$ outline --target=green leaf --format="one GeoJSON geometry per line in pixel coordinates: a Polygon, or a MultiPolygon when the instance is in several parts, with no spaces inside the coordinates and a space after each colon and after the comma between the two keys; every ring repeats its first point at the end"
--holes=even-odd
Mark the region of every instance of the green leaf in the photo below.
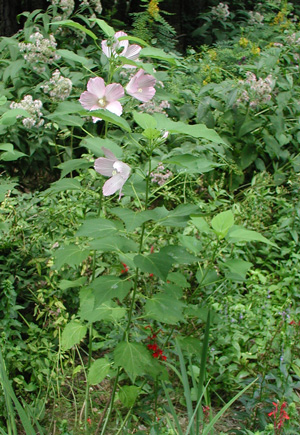
{"type": "Polygon", "coordinates": [[[16,123],[18,117],[29,117],[29,119],[32,115],[24,109],[17,108],[15,109],[11,109],[4,113],[0,119],[0,124],[10,126],[8,125],[12,125],[16,123]]]}
{"type": "Polygon", "coordinates": [[[72,51],[71,50],[63,49],[58,49],[57,52],[57,54],[61,56],[62,58],[67,60],[76,62],[81,64],[82,65],[86,65],[90,63],[91,61],[88,59],[82,56],[78,55],[72,51]]]}
{"type": "Polygon", "coordinates": [[[132,343],[125,341],[118,343],[114,352],[114,358],[116,366],[121,366],[127,373],[130,376],[134,379],[138,376],[141,376],[153,371],[152,366],[154,361],[148,350],[146,346],[138,343],[132,343]]]}
{"type": "Polygon", "coordinates": [[[116,32],[115,32],[114,28],[108,25],[104,20],[97,18],[89,18],[89,21],[94,22],[98,23],[97,24],[108,37],[113,37],[116,32]]]}
{"type": "Polygon", "coordinates": [[[82,127],[85,121],[79,116],[64,114],[63,117],[60,113],[54,112],[53,114],[47,115],[47,119],[48,119],[59,124],[59,125],[68,126],[77,126],[82,127]]]}
{"type": "Polygon", "coordinates": [[[73,179],[69,178],[69,179],[64,178],[57,181],[51,184],[50,188],[45,191],[44,190],[44,194],[48,194],[54,192],[58,192],[72,190],[80,190],[81,186],[79,180],[74,178],[73,179]]]}
{"type": "Polygon", "coordinates": [[[21,157],[25,156],[27,155],[22,152],[15,150],[13,144],[9,143],[3,143],[1,144],[0,145],[0,151],[4,151],[0,156],[0,160],[5,161],[12,161],[16,160],[21,157]]]}
{"type": "Polygon", "coordinates": [[[73,281],[64,279],[59,282],[59,288],[62,290],[66,290],[70,288],[76,288],[81,286],[84,285],[87,279],[86,277],[81,277],[73,281]]]}
{"type": "Polygon", "coordinates": [[[76,28],[78,30],[85,33],[91,37],[92,39],[97,40],[98,38],[91,30],[87,29],[82,25],[78,23],[71,20],[64,20],[60,21],[56,21],[48,24],[53,25],[64,26],[76,28]]]}
{"type": "Polygon", "coordinates": [[[187,236],[180,234],[178,237],[179,240],[182,245],[190,251],[191,251],[196,255],[200,253],[203,248],[203,245],[201,241],[199,240],[194,236],[187,236]]]}
{"type": "Polygon", "coordinates": [[[130,42],[134,42],[141,45],[145,46],[149,46],[149,44],[145,41],[142,39],[138,37],[127,35],[128,36],[123,36],[118,38],[119,41],[125,40],[129,40],[130,42]]]}
{"type": "Polygon", "coordinates": [[[203,173],[208,172],[221,165],[212,161],[203,156],[197,156],[189,154],[181,154],[177,155],[174,155],[171,157],[164,160],[164,162],[168,163],[175,164],[181,168],[184,168],[184,172],[192,174],[197,173],[203,173]]]}
{"type": "Polygon", "coordinates": [[[89,162],[85,159],[73,159],[62,163],[58,165],[58,168],[62,170],[61,174],[61,178],[73,171],[76,171],[80,169],[85,169],[91,166],[91,163],[89,162]]]}
{"type": "Polygon", "coordinates": [[[174,245],[169,245],[165,247],[164,247],[160,250],[160,254],[166,255],[171,257],[173,261],[173,264],[190,264],[198,261],[198,258],[186,251],[186,249],[180,246],[174,245]]]}
{"type": "Polygon", "coordinates": [[[125,316],[126,312],[125,308],[119,306],[115,303],[110,300],[103,302],[97,298],[98,299],[96,302],[95,291],[91,288],[86,287],[80,290],[80,309],[78,314],[81,320],[85,320],[91,323],[99,321],[111,321],[116,322],[125,316]]]}
{"type": "Polygon", "coordinates": [[[142,272],[148,273],[152,273],[164,281],[166,281],[168,273],[172,266],[174,260],[170,256],[159,253],[156,253],[145,256],[140,254],[134,257],[134,262],[136,267],[140,268],[142,272]]]}
{"type": "Polygon", "coordinates": [[[241,259],[230,259],[232,260],[228,260],[224,263],[218,263],[221,268],[229,269],[229,272],[225,272],[226,278],[234,280],[241,281],[245,280],[246,276],[246,275],[253,264],[251,262],[245,261],[241,259]]]}
{"type": "Polygon", "coordinates": [[[179,133],[192,136],[198,138],[203,138],[216,143],[221,143],[227,146],[226,142],[217,134],[215,130],[207,128],[204,124],[200,124],[190,125],[184,123],[180,121],[178,122],[173,121],[169,118],[162,114],[157,113],[154,116],[157,121],[158,126],[156,127],[160,130],[165,130],[171,133],[179,133]]]}
{"type": "Polygon", "coordinates": [[[82,237],[81,236],[85,237],[98,238],[112,236],[116,234],[118,230],[115,223],[111,220],[103,218],[97,217],[99,218],[88,218],[84,220],[78,231],[74,234],[78,237],[82,237]]]}
{"type": "Polygon", "coordinates": [[[132,240],[122,236],[116,235],[94,240],[89,243],[90,247],[98,251],[107,252],[113,252],[113,251],[125,253],[130,252],[134,252],[138,251],[138,247],[137,243],[132,240]]]}
{"type": "Polygon", "coordinates": [[[4,200],[7,193],[9,191],[13,190],[17,183],[2,183],[4,184],[0,184],[0,202],[2,202],[4,200]]]}
{"type": "Polygon", "coordinates": [[[132,231],[139,227],[145,222],[149,220],[150,220],[149,214],[146,212],[135,212],[129,209],[124,209],[119,207],[115,207],[110,210],[110,211],[121,219],[125,224],[127,231],[131,232],[132,231]]]}
{"type": "Polygon", "coordinates": [[[82,324],[77,320],[73,320],[67,324],[62,334],[62,348],[63,350],[67,350],[80,343],[80,342],[85,336],[87,332],[87,326],[82,324]]]}
{"type": "Polygon", "coordinates": [[[78,245],[68,245],[61,248],[55,251],[54,256],[54,263],[53,268],[57,270],[62,269],[60,268],[65,264],[71,267],[76,267],[86,259],[90,252],[91,251],[86,249],[82,250],[78,245]]]}
{"type": "Polygon", "coordinates": [[[233,211],[227,210],[229,211],[222,212],[217,215],[212,219],[211,224],[212,227],[214,231],[219,238],[224,238],[228,232],[230,228],[234,225],[234,216],[232,212],[233,211]]]}
{"type": "Polygon", "coordinates": [[[176,58],[178,58],[177,56],[168,54],[164,51],[161,49],[156,48],[152,47],[146,47],[141,50],[139,54],[139,57],[148,57],[160,60],[163,60],[175,65],[177,64],[176,58]]]}
{"type": "Polygon", "coordinates": [[[154,320],[168,324],[175,325],[180,321],[184,321],[183,311],[184,303],[169,295],[163,293],[159,293],[152,298],[148,300],[145,305],[145,312],[146,316],[154,320]]]}
{"type": "Polygon", "coordinates": [[[157,125],[157,122],[154,117],[149,114],[135,111],[133,111],[133,117],[136,123],[145,130],[149,128],[151,129],[155,129],[157,125]]]}
{"type": "Polygon", "coordinates": [[[0,106],[4,105],[7,101],[7,97],[3,95],[0,97],[0,106]]]}
{"type": "Polygon", "coordinates": [[[88,375],[88,381],[90,385],[96,385],[100,383],[108,374],[110,370],[111,366],[110,362],[105,358],[100,358],[93,362],[90,367],[88,375]]]}
{"type": "Polygon", "coordinates": [[[206,221],[203,217],[193,216],[191,218],[192,223],[200,232],[209,233],[211,232],[211,229],[206,221]]]}
{"type": "Polygon", "coordinates": [[[87,136],[81,141],[80,146],[84,146],[85,147],[89,150],[97,157],[102,157],[104,154],[102,150],[102,146],[108,149],[114,153],[117,158],[121,159],[122,155],[122,149],[114,142],[112,140],[99,138],[100,137],[93,137],[87,136]]]}
{"type": "Polygon", "coordinates": [[[97,278],[90,284],[90,288],[92,288],[94,292],[95,298],[95,306],[99,306],[103,303],[116,297],[121,301],[128,293],[132,286],[132,282],[128,281],[121,280],[121,279],[115,276],[105,275],[106,276],[101,276],[97,278]]]}
{"type": "Polygon", "coordinates": [[[91,111],[80,111],[80,115],[83,116],[91,116],[99,118],[103,120],[111,123],[114,125],[116,125],[121,128],[128,132],[131,132],[131,129],[127,121],[119,116],[107,110],[99,109],[91,111]]]}
{"type": "Polygon", "coordinates": [[[129,408],[133,406],[138,396],[140,391],[140,387],[134,386],[124,386],[122,387],[121,387],[118,393],[118,395],[119,399],[125,407],[129,407],[129,408]]]}
{"type": "Polygon", "coordinates": [[[250,242],[255,241],[262,242],[276,247],[278,246],[274,243],[270,241],[259,233],[255,231],[251,230],[238,226],[233,226],[235,227],[231,228],[226,238],[229,242],[235,243],[244,242],[250,242]]]}
{"type": "Polygon", "coordinates": [[[181,204],[178,206],[173,210],[168,212],[168,214],[164,218],[159,221],[160,225],[164,226],[181,227],[186,227],[188,221],[191,214],[195,213],[199,211],[199,207],[195,205],[189,204],[181,204]]]}

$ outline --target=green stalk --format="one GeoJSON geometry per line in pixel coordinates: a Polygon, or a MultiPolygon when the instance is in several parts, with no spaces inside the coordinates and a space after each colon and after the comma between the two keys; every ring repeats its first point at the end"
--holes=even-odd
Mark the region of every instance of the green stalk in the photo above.
{"type": "MultiPolygon", "coordinates": [[[[130,328],[133,310],[135,303],[138,281],[139,274],[139,270],[137,267],[135,270],[135,275],[134,286],[132,294],[131,303],[129,308],[128,315],[127,325],[125,329],[123,334],[122,341],[128,338],[128,332],[130,328]]],[[[113,407],[119,377],[120,373],[120,369],[118,366],[117,373],[115,379],[111,396],[110,403],[104,425],[101,432],[101,435],[104,435],[107,425],[108,424],[113,407]]],[[[146,177],[146,182],[145,203],[144,210],[147,210],[148,205],[149,193],[149,179],[151,171],[151,155],[149,155],[149,168],[148,173],[146,177]]],[[[145,223],[143,223],[142,228],[140,239],[139,248],[138,253],[140,254],[142,251],[145,229],[145,223]]]]}
{"type": "Polygon", "coordinates": [[[90,324],[89,329],[89,340],[88,355],[87,374],[86,382],[85,401],[85,428],[87,432],[87,422],[89,415],[88,416],[89,408],[89,402],[90,398],[89,393],[89,389],[90,385],[88,379],[88,375],[91,363],[92,347],[92,333],[93,327],[92,329],[92,324],[90,324]]]}

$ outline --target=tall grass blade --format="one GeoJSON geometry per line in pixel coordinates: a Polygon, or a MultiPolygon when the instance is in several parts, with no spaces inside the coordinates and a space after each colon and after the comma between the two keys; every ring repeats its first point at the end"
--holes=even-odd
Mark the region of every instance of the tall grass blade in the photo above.
{"type": "Polygon", "coordinates": [[[0,351],[0,355],[1,377],[1,381],[5,392],[12,400],[13,401],[18,413],[25,431],[26,435],[36,435],[36,433],[33,427],[22,406],[16,397],[6,373],[3,359],[1,349],[0,351]]]}
{"type": "MultiPolygon", "coordinates": [[[[167,399],[171,414],[172,414],[176,427],[177,427],[178,435],[183,435],[177,415],[173,405],[169,394],[164,382],[162,380],[162,383],[167,399]]],[[[174,427],[171,428],[176,432],[174,427]]],[[[173,424],[172,425],[173,427],[173,424]]]]}
{"type": "MultiPolygon", "coordinates": [[[[198,383],[197,400],[199,401],[200,397],[202,397],[203,387],[206,371],[206,363],[208,351],[209,338],[210,324],[211,317],[210,310],[209,310],[207,315],[207,319],[205,329],[203,344],[202,348],[199,379],[198,383]]],[[[200,408],[197,414],[196,429],[196,433],[198,434],[199,432],[200,422],[202,414],[202,410],[200,408]]]]}
{"type": "MultiPolygon", "coordinates": [[[[206,390],[209,383],[209,381],[203,390],[203,391],[198,401],[192,417],[192,419],[189,423],[189,424],[185,433],[185,435],[189,435],[189,432],[192,425],[195,417],[197,413],[199,407],[202,401],[203,396],[206,390]]],[[[199,430],[197,429],[198,431],[196,433],[197,435],[199,434],[199,430]]]]}
{"type": "Polygon", "coordinates": [[[247,386],[225,405],[216,415],[210,422],[207,427],[206,427],[202,433],[202,435],[208,435],[208,434],[215,424],[221,417],[232,404],[258,380],[258,378],[257,378],[247,386]]]}
{"type": "MultiPolygon", "coordinates": [[[[185,364],[184,359],[178,340],[176,338],[176,348],[179,358],[181,372],[183,385],[184,389],[184,393],[186,401],[188,417],[189,421],[191,421],[193,413],[193,409],[191,397],[191,393],[189,385],[188,377],[185,364]]],[[[189,434],[194,435],[194,429],[192,426],[189,434]]]]}

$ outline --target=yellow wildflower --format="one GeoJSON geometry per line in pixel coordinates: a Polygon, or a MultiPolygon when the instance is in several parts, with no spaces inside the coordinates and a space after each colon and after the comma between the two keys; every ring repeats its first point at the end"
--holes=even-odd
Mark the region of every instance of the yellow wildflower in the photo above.
{"type": "Polygon", "coordinates": [[[240,37],[239,44],[242,48],[246,48],[248,46],[249,40],[246,38],[242,37],[241,39],[240,37]]]}
{"type": "Polygon", "coordinates": [[[158,17],[159,13],[158,0],[151,0],[148,6],[148,12],[154,19],[158,17]]]}
{"type": "Polygon", "coordinates": [[[217,52],[214,50],[209,50],[208,53],[209,56],[212,61],[214,61],[217,57],[217,52]]]}
{"type": "Polygon", "coordinates": [[[262,50],[258,47],[254,45],[251,50],[251,53],[254,55],[259,55],[261,51],[262,50]]]}

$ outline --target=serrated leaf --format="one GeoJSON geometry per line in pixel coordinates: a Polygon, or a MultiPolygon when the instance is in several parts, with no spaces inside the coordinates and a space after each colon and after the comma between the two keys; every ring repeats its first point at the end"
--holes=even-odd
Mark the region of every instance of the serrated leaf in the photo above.
{"type": "Polygon", "coordinates": [[[114,125],[116,125],[121,128],[128,132],[131,132],[131,129],[127,121],[119,116],[107,110],[99,109],[91,111],[81,111],[79,112],[81,116],[91,116],[99,118],[103,120],[111,123],[114,125]]]}
{"type": "Polygon", "coordinates": [[[80,343],[80,342],[85,336],[87,332],[87,326],[82,324],[78,321],[76,320],[72,320],[72,321],[68,323],[63,331],[62,336],[62,348],[63,350],[67,350],[80,343]]]}
{"type": "Polygon", "coordinates": [[[88,381],[90,385],[96,385],[100,383],[107,376],[109,372],[111,367],[111,363],[105,358],[100,358],[93,362],[90,367],[88,375],[88,381]]]}
{"type": "Polygon", "coordinates": [[[13,190],[17,183],[2,183],[4,184],[0,184],[0,202],[2,202],[4,200],[6,195],[8,191],[13,190]]]}
{"type": "Polygon", "coordinates": [[[212,227],[214,231],[220,238],[224,238],[228,232],[230,228],[234,225],[234,216],[231,210],[227,210],[229,211],[222,212],[217,215],[212,219],[211,224],[212,227]]]}
{"type": "Polygon", "coordinates": [[[191,214],[195,213],[199,211],[199,207],[195,205],[189,204],[181,204],[178,206],[173,210],[169,211],[167,215],[162,219],[159,221],[160,225],[164,226],[181,227],[186,227],[186,226],[191,214]]]}
{"type": "Polygon", "coordinates": [[[274,243],[270,241],[259,233],[258,232],[241,227],[237,226],[234,226],[228,233],[226,239],[230,242],[234,243],[245,242],[250,242],[255,241],[262,242],[276,247],[278,246],[274,243]]]}
{"type": "Polygon", "coordinates": [[[194,236],[187,236],[180,234],[178,237],[178,238],[180,242],[184,247],[190,251],[191,251],[196,254],[196,255],[200,253],[203,247],[203,245],[201,241],[199,240],[194,236]]]}
{"type": "Polygon", "coordinates": [[[78,313],[80,319],[85,320],[91,323],[99,321],[111,321],[115,322],[124,317],[126,313],[126,309],[119,306],[115,303],[110,300],[106,300],[105,302],[97,303],[94,290],[91,288],[85,287],[80,292],[80,309],[78,313]]]}
{"type": "Polygon", "coordinates": [[[125,407],[129,407],[129,408],[133,406],[138,396],[140,391],[140,387],[134,386],[122,386],[119,391],[118,394],[119,399],[125,407]]]}
{"type": "Polygon", "coordinates": [[[0,160],[5,161],[12,161],[16,160],[21,157],[26,156],[26,154],[22,152],[15,150],[13,144],[9,143],[3,143],[1,144],[0,145],[0,151],[4,151],[4,152],[0,154],[0,160]]]}
{"type": "Polygon", "coordinates": [[[219,263],[219,267],[227,269],[230,271],[225,271],[226,278],[234,280],[243,281],[246,277],[246,275],[253,264],[251,262],[245,261],[241,259],[232,259],[228,260],[224,263],[219,263]]]}
{"type": "Polygon", "coordinates": [[[133,378],[144,375],[152,371],[153,358],[150,354],[146,346],[138,343],[132,343],[125,341],[118,344],[114,352],[114,359],[116,366],[122,367],[127,373],[127,374],[133,378]]]}
{"type": "Polygon", "coordinates": [[[183,311],[184,303],[178,300],[173,296],[162,293],[158,293],[152,298],[147,300],[145,307],[145,312],[146,316],[154,320],[168,324],[175,325],[180,321],[184,321],[183,311]]]}
{"type": "Polygon", "coordinates": [[[116,224],[112,221],[108,219],[97,217],[99,218],[88,218],[84,220],[82,224],[78,230],[75,235],[78,237],[90,237],[95,238],[106,237],[111,236],[117,233],[117,229],[116,224]]]}
{"type": "Polygon", "coordinates": [[[85,159],[73,159],[62,163],[58,165],[58,168],[62,170],[61,174],[61,178],[73,171],[77,171],[79,169],[85,169],[91,166],[91,163],[89,162],[85,159]]]}
{"type": "Polygon", "coordinates": [[[129,252],[134,252],[138,251],[138,245],[134,241],[118,235],[119,236],[113,236],[92,240],[89,244],[92,249],[104,252],[113,252],[113,251],[126,253],[129,252]]]}
{"type": "Polygon", "coordinates": [[[45,191],[44,190],[44,194],[49,194],[47,193],[66,191],[71,190],[80,190],[81,186],[79,180],[78,180],[74,178],[73,179],[69,178],[65,178],[57,181],[51,184],[50,188],[45,191]]]}
{"type": "Polygon", "coordinates": [[[136,266],[143,272],[148,273],[152,273],[164,281],[166,281],[168,273],[171,268],[173,263],[173,259],[169,256],[164,254],[159,253],[155,253],[146,256],[140,254],[134,257],[134,262],[136,266]]]}
{"type": "Polygon", "coordinates": [[[87,278],[85,277],[81,277],[74,281],[68,280],[64,280],[66,279],[61,280],[59,284],[59,288],[62,290],[66,290],[70,288],[76,288],[81,286],[85,284],[87,278]]]}
{"type": "Polygon", "coordinates": [[[71,267],[75,267],[82,263],[86,259],[90,252],[91,251],[86,249],[82,250],[78,245],[67,245],[55,251],[54,256],[54,263],[53,268],[58,270],[65,264],[71,267]]]}
{"type": "Polygon", "coordinates": [[[119,207],[115,207],[110,210],[111,212],[117,216],[125,223],[126,229],[130,232],[139,227],[145,222],[150,219],[148,213],[142,212],[135,212],[129,209],[124,209],[119,207]]]}
{"type": "Polygon", "coordinates": [[[87,29],[82,25],[78,23],[71,20],[64,20],[60,21],[56,21],[48,24],[52,25],[65,26],[74,28],[83,32],[90,36],[93,40],[97,40],[98,38],[91,30],[87,29]]]}
{"type": "Polygon", "coordinates": [[[99,306],[103,303],[116,297],[121,301],[128,293],[132,286],[132,282],[122,280],[115,276],[104,275],[106,276],[101,276],[97,278],[90,284],[90,288],[92,288],[94,292],[95,300],[95,306],[99,306]]]}
{"type": "Polygon", "coordinates": [[[160,250],[160,254],[167,255],[171,257],[173,261],[173,264],[190,264],[198,261],[198,258],[191,254],[183,247],[175,245],[169,245],[165,247],[164,247],[160,250]]]}
{"type": "Polygon", "coordinates": [[[203,217],[193,216],[192,215],[191,220],[193,224],[200,232],[209,233],[211,232],[211,229],[206,221],[203,217]]]}

